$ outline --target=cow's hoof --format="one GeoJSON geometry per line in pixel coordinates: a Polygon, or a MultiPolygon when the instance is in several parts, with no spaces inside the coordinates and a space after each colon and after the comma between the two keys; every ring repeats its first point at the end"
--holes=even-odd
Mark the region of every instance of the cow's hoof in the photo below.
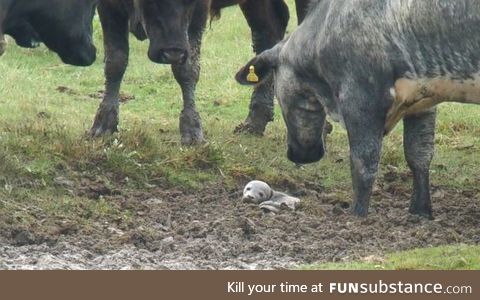
{"type": "Polygon", "coordinates": [[[100,121],[96,119],[93,126],[92,127],[89,132],[90,136],[95,138],[110,135],[118,131],[117,126],[118,122],[106,122],[100,121]]]}
{"type": "Polygon", "coordinates": [[[429,220],[434,220],[433,214],[431,209],[423,209],[412,207],[409,208],[409,213],[423,217],[429,220]]]}
{"type": "Polygon", "coordinates": [[[203,134],[202,130],[191,130],[190,132],[186,132],[182,133],[181,142],[181,144],[185,146],[189,146],[200,145],[206,143],[206,141],[204,137],[203,138],[203,134]]]}
{"type": "Polygon", "coordinates": [[[267,123],[263,124],[260,124],[252,122],[248,120],[240,124],[234,129],[234,133],[237,134],[245,133],[259,136],[263,136],[267,123]]]}
{"type": "Polygon", "coordinates": [[[360,205],[355,204],[352,206],[351,213],[351,214],[357,217],[362,218],[366,218],[368,215],[368,208],[366,208],[360,205]]]}
{"type": "Polygon", "coordinates": [[[95,137],[100,137],[112,134],[117,131],[118,123],[118,109],[114,107],[106,109],[107,108],[100,107],[98,111],[93,125],[89,132],[90,136],[95,137]]]}
{"type": "Polygon", "coordinates": [[[110,135],[118,131],[116,130],[108,129],[100,127],[93,126],[90,130],[88,135],[94,138],[97,138],[110,135]]]}
{"type": "Polygon", "coordinates": [[[206,142],[204,138],[203,132],[201,124],[201,120],[199,114],[194,110],[184,109],[181,114],[179,121],[179,125],[181,136],[181,141],[182,145],[188,146],[202,144],[206,142]]]}

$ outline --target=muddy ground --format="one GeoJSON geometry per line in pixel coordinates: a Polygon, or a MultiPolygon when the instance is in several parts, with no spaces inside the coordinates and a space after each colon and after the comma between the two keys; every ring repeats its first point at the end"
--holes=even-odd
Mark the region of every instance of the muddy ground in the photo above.
{"type": "Polygon", "coordinates": [[[432,192],[435,217],[433,221],[411,215],[407,211],[411,189],[409,177],[387,174],[379,180],[372,201],[370,216],[366,219],[358,219],[348,214],[349,201],[334,191],[326,191],[311,184],[294,184],[276,185],[275,189],[286,191],[303,199],[303,203],[298,211],[283,211],[275,215],[262,213],[257,206],[240,202],[242,183],[235,190],[224,190],[223,185],[207,187],[202,192],[189,192],[178,189],[154,187],[142,192],[111,192],[106,188],[81,185],[75,188],[75,193],[92,198],[102,197],[124,209],[132,211],[140,222],[134,222],[127,226],[121,222],[109,222],[87,229],[76,224],[59,222],[57,229],[46,232],[38,229],[3,228],[0,235],[0,268],[25,269],[273,269],[290,268],[309,263],[360,260],[373,255],[380,257],[388,252],[457,243],[480,244],[480,190],[461,191],[443,187],[434,187],[432,192]]]}

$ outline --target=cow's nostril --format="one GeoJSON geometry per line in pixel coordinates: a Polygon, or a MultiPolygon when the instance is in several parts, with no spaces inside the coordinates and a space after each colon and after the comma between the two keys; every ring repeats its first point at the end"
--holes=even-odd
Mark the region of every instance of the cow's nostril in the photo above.
{"type": "Polygon", "coordinates": [[[162,51],[162,55],[167,63],[176,64],[180,64],[184,63],[187,57],[187,53],[185,50],[173,48],[171,49],[165,49],[162,51]]]}

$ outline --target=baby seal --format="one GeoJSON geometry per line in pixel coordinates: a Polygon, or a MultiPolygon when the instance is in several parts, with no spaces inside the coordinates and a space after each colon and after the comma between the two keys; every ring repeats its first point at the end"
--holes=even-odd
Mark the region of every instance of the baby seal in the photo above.
{"type": "Polygon", "coordinates": [[[243,196],[242,200],[245,202],[259,204],[260,208],[265,211],[277,213],[284,207],[295,210],[297,206],[301,199],[296,198],[280,192],[275,191],[266,183],[262,181],[255,180],[248,183],[245,187],[243,191],[243,196]]]}

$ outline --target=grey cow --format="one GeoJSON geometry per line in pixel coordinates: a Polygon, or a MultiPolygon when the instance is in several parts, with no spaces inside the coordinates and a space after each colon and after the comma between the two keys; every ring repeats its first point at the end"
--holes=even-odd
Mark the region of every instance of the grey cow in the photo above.
{"type": "Polygon", "coordinates": [[[354,197],[353,214],[360,216],[367,216],[373,184],[377,173],[383,137],[403,118],[404,124],[404,148],[407,162],[413,173],[413,194],[409,212],[432,218],[429,182],[429,170],[434,151],[435,120],[436,116],[435,105],[445,100],[480,104],[480,0],[314,0],[311,4],[310,12],[300,27],[288,38],[255,58],[239,71],[236,78],[240,83],[248,84],[254,71],[261,82],[272,69],[275,75],[275,92],[279,100],[288,131],[288,158],[296,163],[310,163],[320,160],[324,156],[323,128],[327,114],[346,127],[350,146],[350,159],[354,197]]]}

